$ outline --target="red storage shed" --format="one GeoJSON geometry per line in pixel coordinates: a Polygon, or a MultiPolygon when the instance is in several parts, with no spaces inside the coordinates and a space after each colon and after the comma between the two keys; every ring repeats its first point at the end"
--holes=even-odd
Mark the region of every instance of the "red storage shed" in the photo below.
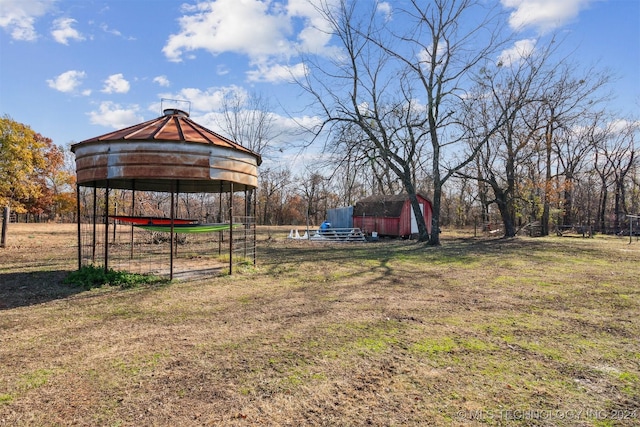
{"type": "MultiPolygon", "coordinates": [[[[353,212],[353,226],[359,228],[368,235],[375,231],[381,236],[388,236],[408,238],[418,234],[417,222],[407,193],[399,195],[381,195],[368,197],[356,203],[353,212]]],[[[432,201],[419,194],[417,196],[425,221],[428,232],[431,233],[432,211],[432,201]]]]}

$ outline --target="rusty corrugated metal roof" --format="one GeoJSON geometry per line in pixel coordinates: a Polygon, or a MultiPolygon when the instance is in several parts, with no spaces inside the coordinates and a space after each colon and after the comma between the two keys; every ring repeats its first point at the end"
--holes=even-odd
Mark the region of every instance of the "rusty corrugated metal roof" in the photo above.
{"type": "MultiPolygon", "coordinates": [[[[353,216],[373,216],[396,217],[400,216],[404,204],[409,198],[408,194],[401,194],[397,195],[378,195],[370,196],[359,201],[354,205],[353,216]]],[[[417,194],[418,197],[423,199],[431,204],[430,200],[420,194],[417,194]]]]}
{"type": "Polygon", "coordinates": [[[166,109],[163,116],[142,123],[79,142],[73,146],[94,142],[123,141],[164,141],[211,144],[217,146],[230,148],[252,154],[256,156],[258,165],[261,163],[261,156],[253,151],[200,125],[189,118],[186,112],[176,109],[166,109]]]}

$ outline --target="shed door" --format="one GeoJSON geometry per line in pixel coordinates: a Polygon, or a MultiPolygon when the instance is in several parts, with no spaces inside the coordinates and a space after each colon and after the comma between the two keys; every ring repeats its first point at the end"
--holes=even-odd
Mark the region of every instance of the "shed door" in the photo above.
{"type": "MultiPolygon", "coordinates": [[[[411,234],[414,234],[419,232],[417,224],[417,222],[413,208],[412,208],[410,204],[411,220],[411,234]]],[[[424,204],[420,202],[420,209],[423,216],[424,218],[424,204]]]]}

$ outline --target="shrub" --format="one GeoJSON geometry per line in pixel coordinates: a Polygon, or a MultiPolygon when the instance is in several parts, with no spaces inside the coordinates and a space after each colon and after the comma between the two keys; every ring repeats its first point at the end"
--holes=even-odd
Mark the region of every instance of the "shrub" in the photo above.
{"type": "Polygon", "coordinates": [[[66,284],[81,287],[88,290],[94,288],[98,288],[106,285],[115,286],[119,286],[123,288],[130,288],[145,284],[155,283],[163,280],[156,276],[130,273],[123,271],[118,271],[111,269],[106,270],[101,266],[87,265],[76,271],[70,273],[63,282],[66,284]]]}

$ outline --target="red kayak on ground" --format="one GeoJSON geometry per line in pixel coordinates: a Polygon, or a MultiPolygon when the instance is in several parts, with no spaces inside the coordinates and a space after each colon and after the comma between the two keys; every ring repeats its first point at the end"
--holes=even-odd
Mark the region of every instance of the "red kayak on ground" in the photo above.
{"type": "MultiPolygon", "coordinates": [[[[112,215],[108,216],[114,220],[118,220],[122,222],[129,223],[137,225],[170,225],[172,219],[164,217],[150,217],[132,216],[112,215]]],[[[199,221],[192,219],[174,218],[173,221],[174,225],[177,224],[195,224],[199,221]]]]}

